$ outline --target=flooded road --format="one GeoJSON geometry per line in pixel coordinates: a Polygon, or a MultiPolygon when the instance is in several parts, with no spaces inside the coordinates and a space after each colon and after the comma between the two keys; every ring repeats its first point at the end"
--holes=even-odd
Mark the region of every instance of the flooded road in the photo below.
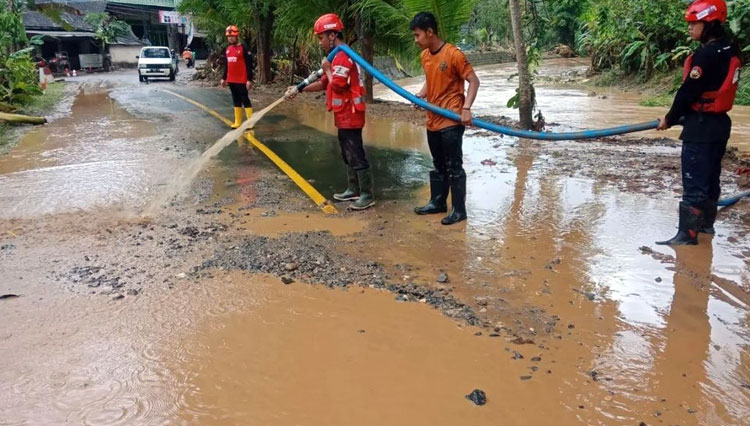
{"type": "MultiPolygon", "coordinates": [[[[750,416],[750,212],[746,202],[720,214],[715,238],[702,235],[700,246],[675,249],[653,246],[655,239],[671,236],[676,222],[678,144],[535,143],[471,132],[465,137],[469,222],[456,227],[441,227],[438,217],[416,217],[410,210],[427,199],[426,176],[430,163],[423,127],[369,116],[365,136],[381,203],[375,209],[326,218],[258,153],[242,143],[228,146],[193,185],[192,192],[150,222],[122,221],[122,212],[143,208],[172,175],[227,131],[220,122],[178,99],[159,95],[164,86],[229,115],[228,92],[169,83],[140,85],[118,75],[104,84],[84,85],[69,116],[30,133],[0,161],[0,279],[0,293],[21,296],[0,300],[0,353],[9,354],[0,373],[1,424],[233,424],[278,425],[634,424],[743,425],[750,416]],[[486,391],[488,404],[478,408],[464,397],[476,388],[486,391]],[[444,271],[448,282],[435,282],[444,271]]],[[[344,174],[330,116],[303,104],[284,105],[256,126],[256,135],[328,197],[342,186],[344,174]]],[[[593,103],[585,108],[593,121],[603,102],[627,103],[614,94],[602,99],[549,88],[539,98],[548,120],[563,122],[553,108],[575,97],[593,103]]],[[[738,180],[727,174],[725,189],[734,192],[738,180]]],[[[478,109],[496,110],[486,97],[478,100],[478,109]]],[[[567,107],[572,128],[584,122],[567,107]]],[[[496,99],[503,97],[503,78],[498,74],[496,99]]],[[[480,75],[491,93],[492,77],[480,75]]]]}

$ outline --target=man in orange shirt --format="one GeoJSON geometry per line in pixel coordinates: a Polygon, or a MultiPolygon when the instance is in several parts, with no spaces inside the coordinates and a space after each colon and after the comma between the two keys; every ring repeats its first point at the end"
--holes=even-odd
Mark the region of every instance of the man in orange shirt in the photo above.
{"type": "Polygon", "coordinates": [[[466,195],[466,175],[463,167],[462,142],[465,126],[470,126],[472,122],[471,107],[476,97],[480,82],[466,56],[453,45],[445,42],[438,36],[438,28],[435,16],[428,12],[420,12],[411,20],[410,28],[414,35],[415,41],[423,51],[420,58],[427,79],[418,96],[435,105],[455,112],[461,116],[461,122],[456,122],[431,112],[427,112],[427,132],[429,148],[433,158],[434,169],[430,173],[431,198],[427,205],[415,209],[415,213],[422,215],[447,212],[447,196],[450,191],[452,199],[452,212],[440,221],[444,225],[450,225],[467,219],[465,203],[466,195]],[[469,81],[468,96],[464,95],[465,81],[469,81]]]}

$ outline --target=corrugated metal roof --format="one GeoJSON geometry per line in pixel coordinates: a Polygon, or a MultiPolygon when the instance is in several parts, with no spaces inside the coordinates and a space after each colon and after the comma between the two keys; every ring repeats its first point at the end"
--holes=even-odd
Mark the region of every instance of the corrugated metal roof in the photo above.
{"type": "Polygon", "coordinates": [[[107,0],[35,0],[35,5],[54,4],[66,5],[77,9],[85,14],[103,12],[106,10],[107,0]]]}
{"type": "Polygon", "coordinates": [[[27,30],[27,33],[31,34],[48,36],[56,38],[71,38],[75,37],[84,38],[93,38],[95,34],[91,32],[81,31],[60,31],[38,30],[27,30]]]}
{"type": "MultiPolygon", "coordinates": [[[[62,30],[61,31],[67,30],[65,29],[64,24],[53,21],[51,18],[40,12],[31,10],[33,11],[25,11],[23,14],[23,19],[26,29],[62,30]]],[[[62,12],[60,16],[62,20],[75,30],[90,31],[94,29],[84,21],[83,16],[62,12]]]]}

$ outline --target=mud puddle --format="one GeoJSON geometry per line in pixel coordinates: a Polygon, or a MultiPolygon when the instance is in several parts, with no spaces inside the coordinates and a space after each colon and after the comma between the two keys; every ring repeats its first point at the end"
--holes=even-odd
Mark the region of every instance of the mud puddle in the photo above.
{"type": "Polygon", "coordinates": [[[289,233],[314,232],[326,232],[337,237],[350,236],[365,231],[368,225],[367,221],[360,218],[339,216],[333,217],[307,212],[283,213],[279,214],[275,210],[259,209],[243,209],[236,212],[242,217],[239,228],[251,234],[270,237],[277,237],[289,233]]]}
{"type": "Polygon", "coordinates": [[[27,133],[11,151],[0,157],[0,184],[4,188],[0,198],[0,217],[27,217],[50,213],[68,212],[121,202],[132,203],[148,190],[148,183],[162,168],[157,166],[164,160],[155,158],[159,138],[154,125],[150,122],[137,119],[120,107],[103,91],[88,92],[82,89],[73,103],[71,115],[48,125],[27,133]]]}
{"type": "Polygon", "coordinates": [[[390,294],[370,290],[334,291],[297,283],[285,287],[276,278],[218,272],[212,279],[183,283],[181,288],[160,293],[146,293],[115,300],[69,297],[29,286],[24,298],[2,303],[12,319],[0,325],[0,338],[8,356],[2,372],[0,413],[7,424],[42,423],[132,424],[176,423],[181,424],[384,424],[456,424],[467,419],[479,424],[496,424],[498,415],[512,425],[531,420],[543,425],[554,411],[555,420],[598,417],[595,411],[584,412],[572,406],[580,395],[558,398],[556,387],[520,378],[533,366],[541,365],[541,359],[518,363],[500,341],[475,337],[476,330],[463,328],[424,305],[394,303],[390,294]],[[486,391],[489,403],[478,408],[463,397],[477,387],[486,391]],[[533,406],[540,400],[549,402],[538,410],[518,411],[517,406],[533,406]],[[31,320],[36,326],[21,331],[17,327],[31,320]]]}
{"type": "MultiPolygon", "coordinates": [[[[585,147],[572,143],[553,147],[471,132],[465,139],[465,165],[468,172],[469,223],[448,229],[439,224],[440,217],[416,217],[410,209],[429,197],[426,187],[369,213],[370,229],[337,249],[383,264],[391,281],[445,288],[458,300],[467,302],[486,328],[510,341],[531,342],[551,348],[551,356],[573,379],[561,384],[561,393],[574,392],[585,382],[607,394],[587,401],[609,422],[626,423],[732,424],[745,417],[750,397],[744,386],[750,373],[745,362],[749,340],[743,328],[750,318],[750,268],[746,246],[750,244],[746,222],[732,210],[720,213],[716,238],[701,238],[702,245],[686,254],[653,245],[656,239],[673,234],[679,188],[678,147],[665,142],[614,146],[599,141],[585,147]],[[653,174],[642,171],[644,162],[654,162],[653,174]],[[448,275],[448,282],[436,282],[443,271],[448,275]],[[685,359],[684,363],[672,364],[665,359],[685,359]],[[695,385],[685,387],[688,376],[695,385]],[[679,319],[694,311],[690,320],[679,319]]],[[[301,119],[292,113],[278,122],[303,122],[319,131],[331,133],[324,115],[317,121],[308,113],[301,119]]],[[[426,152],[425,140],[415,137],[404,143],[415,152],[426,152]]],[[[305,173],[312,179],[338,166],[334,163],[305,173]]],[[[365,143],[372,149],[382,145],[398,146],[398,142],[379,142],[377,135],[365,143]]],[[[727,192],[734,190],[735,178],[727,173],[725,185],[727,192]]],[[[386,135],[376,123],[373,134],[386,135]]],[[[336,150],[328,156],[338,160],[336,150]]]]}
{"type": "MultiPolygon", "coordinates": [[[[324,113],[317,122],[320,126],[311,127],[294,118],[278,115],[272,117],[256,126],[256,135],[268,146],[286,161],[328,198],[332,199],[333,193],[342,191],[347,182],[346,169],[342,159],[336,136],[329,133],[325,125],[331,118],[324,113]]],[[[404,149],[395,147],[395,135],[390,132],[390,128],[374,127],[364,136],[367,144],[368,160],[375,178],[375,194],[377,198],[387,200],[409,198],[414,190],[422,186],[423,178],[431,167],[431,162],[424,153],[416,149],[404,149]]],[[[313,125],[312,119],[308,116],[305,121],[313,125]]],[[[414,126],[405,127],[413,130],[414,126]]]]}
{"type": "MultiPolygon", "coordinates": [[[[174,367],[173,374],[188,372],[188,388],[179,417],[183,422],[204,424],[329,425],[359,424],[363,425],[404,424],[422,425],[497,424],[499,418],[506,424],[548,424],[553,411],[557,422],[575,423],[577,419],[598,417],[591,409],[585,414],[575,406],[576,395],[562,396],[543,383],[519,379],[534,365],[539,366],[541,361],[516,362],[500,341],[475,337],[476,330],[457,327],[455,323],[423,305],[394,303],[390,294],[371,290],[327,291],[296,284],[284,287],[274,283],[263,288],[265,303],[255,309],[231,314],[200,329],[180,342],[181,347],[191,347],[189,354],[174,367]],[[475,406],[463,397],[477,388],[485,390],[488,401],[484,407],[475,406]],[[519,406],[540,408],[533,410],[517,410],[519,406]]],[[[243,296],[248,290],[243,289],[237,294],[243,296]]]]}

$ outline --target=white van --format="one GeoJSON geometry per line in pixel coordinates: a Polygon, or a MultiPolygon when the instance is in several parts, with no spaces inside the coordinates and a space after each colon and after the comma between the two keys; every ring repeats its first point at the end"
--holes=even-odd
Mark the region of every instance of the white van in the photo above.
{"type": "Polygon", "coordinates": [[[169,78],[173,82],[178,71],[178,59],[176,54],[166,47],[151,47],[143,47],[138,57],[138,65],[139,81],[144,82],[153,77],[169,78]]]}

